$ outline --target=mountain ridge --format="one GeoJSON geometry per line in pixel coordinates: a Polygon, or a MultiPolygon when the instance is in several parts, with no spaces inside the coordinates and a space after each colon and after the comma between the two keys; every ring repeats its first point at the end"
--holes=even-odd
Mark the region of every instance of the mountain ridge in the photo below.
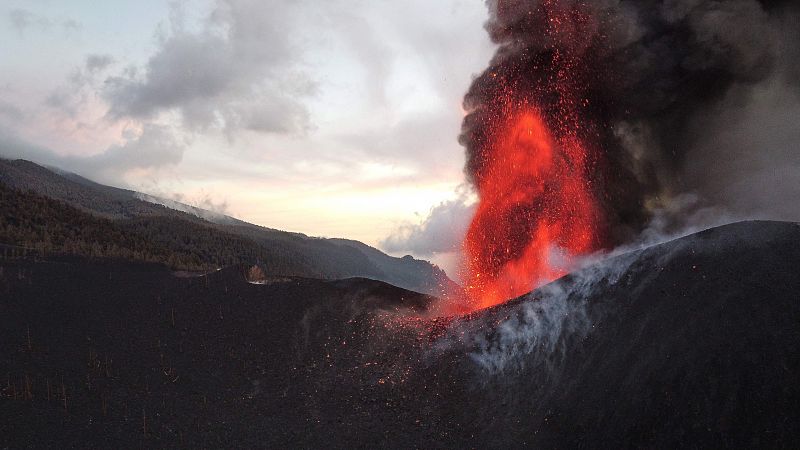
{"type": "MultiPolygon", "coordinates": [[[[229,264],[241,263],[262,264],[271,275],[288,275],[331,278],[365,277],[383,281],[408,289],[433,295],[440,295],[457,287],[442,270],[427,261],[392,257],[364,243],[347,239],[331,239],[310,237],[304,234],[273,229],[245,222],[223,214],[125,189],[100,184],[79,175],[57,169],[46,168],[31,161],[0,159],[0,184],[11,190],[20,192],[31,191],[43,197],[58,201],[83,212],[113,222],[98,225],[104,227],[136,228],[138,234],[166,245],[171,248],[180,247],[196,256],[183,255],[196,266],[204,261],[212,265],[224,260],[229,264]],[[220,234],[220,240],[235,240],[239,254],[247,254],[238,258],[220,255],[231,253],[219,245],[212,245],[207,250],[218,255],[197,253],[181,243],[194,240],[179,228],[182,222],[186,227],[209,236],[220,234]],[[255,248],[262,249],[263,258],[253,257],[252,252],[245,250],[243,240],[251,242],[255,248]],[[296,259],[295,263],[280,263],[281,268],[269,268],[277,254],[282,259],[296,259]]],[[[70,213],[81,221],[95,223],[91,218],[70,213]]],[[[24,207],[20,205],[15,214],[24,214],[24,207]]],[[[13,222],[13,217],[6,215],[5,224],[13,222]]],[[[48,219],[57,223],[58,217],[53,215],[48,219]]]]}

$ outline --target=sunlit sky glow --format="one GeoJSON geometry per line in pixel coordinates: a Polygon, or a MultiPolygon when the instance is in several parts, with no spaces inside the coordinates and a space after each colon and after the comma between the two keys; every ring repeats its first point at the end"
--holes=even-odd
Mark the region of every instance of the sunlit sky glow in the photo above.
{"type": "Polygon", "coordinates": [[[463,150],[456,141],[462,117],[461,98],[474,74],[484,69],[494,50],[482,27],[487,15],[484,3],[476,0],[348,1],[251,1],[229,0],[172,2],[160,1],[3,1],[0,10],[0,155],[25,158],[71,170],[98,181],[217,209],[256,224],[320,236],[353,238],[376,245],[404,224],[419,223],[435,205],[459,198],[458,188],[463,182],[463,150]]]}

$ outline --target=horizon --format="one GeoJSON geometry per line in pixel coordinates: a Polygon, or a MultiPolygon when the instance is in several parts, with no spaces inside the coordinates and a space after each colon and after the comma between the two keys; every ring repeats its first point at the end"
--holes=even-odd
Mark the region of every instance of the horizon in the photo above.
{"type": "Polygon", "coordinates": [[[445,265],[436,257],[456,246],[469,215],[470,196],[463,177],[464,151],[457,139],[464,113],[460,103],[473,77],[485,68],[495,49],[483,28],[489,13],[481,2],[450,0],[433,5],[420,1],[400,6],[387,2],[366,4],[258,2],[199,0],[178,3],[155,1],[147,9],[117,1],[98,6],[87,2],[63,4],[10,1],[0,12],[7,26],[0,28],[0,50],[8,55],[0,64],[0,156],[23,159],[69,171],[102,184],[129,189],[225,214],[257,225],[315,236],[356,239],[394,255],[409,254],[445,265]],[[441,228],[421,236],[422,227],[433,208],[457,206],[445,233],[441,228]]]}
{"type": "Polygon", "coordinates": [[[26,159],[111,185],[209,210],[265,227],[317,236],[358,240],[394,256],[409,255],[431,261],[497,301],[564,274],[575,259],[646,238],[645,234],[747,218],[797,220],[797,112],[800,108],[792,7],[750,1],[688,10],[671,2],[658,11],[646,6],[450,0],[433,5],[417,0],[399,6],[389,1],[353,4],[346,2],[216,0],[154,1],[145,9],[118,1],[100,6],[84,1],[63,5],[12,0],[0,12],[8,26],[0,30],[0,51],[10,54],[0,64],[0,156],[26,159]],[[717,20],[722,14],[743,25],[734,28],[717,20]]]}

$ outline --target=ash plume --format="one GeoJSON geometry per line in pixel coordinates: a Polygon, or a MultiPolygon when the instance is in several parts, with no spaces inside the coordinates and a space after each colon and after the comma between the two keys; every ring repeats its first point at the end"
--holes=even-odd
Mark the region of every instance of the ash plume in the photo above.
{"type": "Polygon", "coordinates": [[[800,131],[795,119],[800,113],[800,17],[799,8],[789,1],[615,0],[487,0],[490,17],[485,27],[498,49],[488,68],[474,80],[464,99],[466,115],[459,140],[466,149],[466,176],[478,189],[485,166],[492,157],[490,144],[499,132],[497,125],[509,114],[508,99],[519,105],[533,104],[542,110],[550,128],[563,130],[580,122],[580,129],[572,131],[590,145],[592,162],[586,169],[605,217],[606,247],[628,241],[650,221],[654,212],[685,192],[694,192],[707,202],[739,213],[797,220],[800,210],[793,198],[800,194],[798,175],[800,131]]]}

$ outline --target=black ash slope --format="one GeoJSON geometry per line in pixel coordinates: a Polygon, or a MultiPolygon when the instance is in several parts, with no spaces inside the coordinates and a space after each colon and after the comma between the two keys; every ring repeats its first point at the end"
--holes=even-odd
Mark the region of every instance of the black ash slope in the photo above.
{"type": "Polygon", "coordinates": [[[545,447],[683,447],[796,446],[800,439],[800,388],[795,381],[800,375],[800,238],[800,225],[775,222],[744,222],[712,229],[602,263],[533,292],[538,301],[524,299],[482,314],[478,321],[485,323],[502,322],[501,326],[484,328],[472,342],[472,362],[478,364],[477,377],[486,384],[479,390],[479,404],[491,405],[469,422],[494,444],[525,442],[545,447]]]}
{"type": "Polygon", "coordinates": [[[418,315],[433,299],[370,280],[322,281],[298,278],[275,278],[262,285],[248,284],[236,267],[198,278],[177,278],[161,266],[72,259],[48,261],[4,260],[0,289],[0,390],[0,447],[40,446],[139,447],[257,446],[346,447],[357,445],[409,446],[533,446],[554,447],[643,446],[795,446],[800,440],[800,386],[800,225],[772,222],[746,222],[717,228],[604,262],[567,277],[506,305],[458,319],[431,319],[418,315]]]}

